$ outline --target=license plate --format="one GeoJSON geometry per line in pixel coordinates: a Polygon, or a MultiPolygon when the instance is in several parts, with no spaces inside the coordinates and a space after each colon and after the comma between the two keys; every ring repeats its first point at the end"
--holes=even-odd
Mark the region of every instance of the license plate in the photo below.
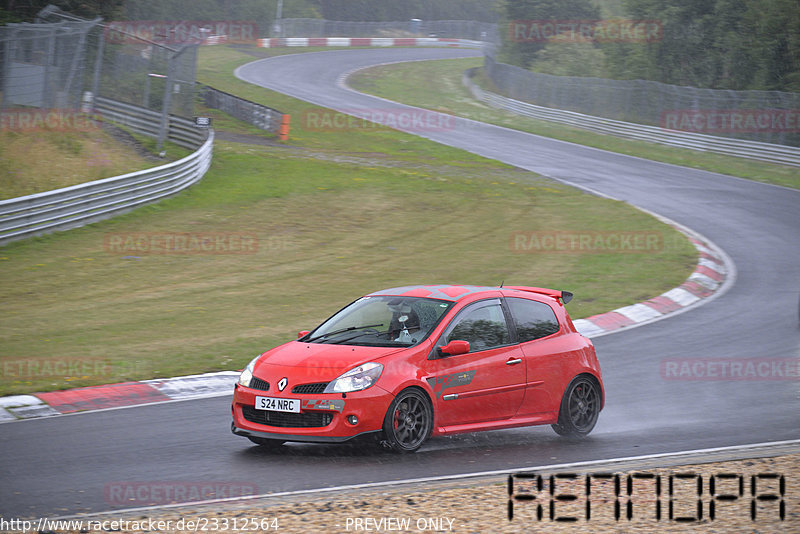
{"type": "Polygon", "coordinates": [[[255,408],[261,410],[266,410],[296,413],[300,413],[300,399],[295,399],[277,398],[256,396],[255,401],[255,408]]]}

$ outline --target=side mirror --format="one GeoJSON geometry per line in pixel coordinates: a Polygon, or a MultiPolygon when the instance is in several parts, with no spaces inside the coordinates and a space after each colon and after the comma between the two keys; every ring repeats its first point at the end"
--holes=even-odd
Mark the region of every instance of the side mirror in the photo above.
{"type": "Polygon", "coordinates": [[[301,338],[309,334],[309,331],[304,331],[306,330],[298,332],[297,338],[301,338]]]}
{"type": "Polygon", "coordinates": [[[439,356],[452,356],[469,353],[470,349],[470,345],[469,342],[461,340],[454,340],[446,345],[438,348],[437,351],[439,356]]]}

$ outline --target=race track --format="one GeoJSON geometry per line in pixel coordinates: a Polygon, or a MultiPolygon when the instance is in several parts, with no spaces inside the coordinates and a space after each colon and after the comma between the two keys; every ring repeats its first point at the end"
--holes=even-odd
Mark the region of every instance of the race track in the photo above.
{"type": "MultiPolygon", "coordinates": [[[[289,445],[281,455],[262,451],[230,433],[229,398],[225,397],[161,404],[11,423],[0,426],[0,514],[7,517],[48,516],[124,508],[103,492],[111,485],[122,482],[184,481],[249,482],[263,493],[630,456],[800,438],[800,380],[694,381],[664,380],[659,372],[662,360],[673,358],[779,359],[800,357],[800,330],[798,326],[798,295],[800,280],[800,191],[615,154],[461,119],[454,128],[424,132],[424,136],[622,200],[677,221],[711,239],[729,255],[736,267],[736,277],[730,290],[705,305],[655,323],[594,339],[604,375],[608,403],[593,434],[583,443],[567,443],[547,427],[501,431],[432,440],[415,455],[402,456],[345,446],[289,445]]],[[[365,66],[394,61],[475,56],[475,50],[435,49],[363,49],[280,56],[247,64],[236,72],[242,79],[330,108],[346,110],[385,110],[399,105],[352,91],[338,83],[344,73],[365,66]]]]}

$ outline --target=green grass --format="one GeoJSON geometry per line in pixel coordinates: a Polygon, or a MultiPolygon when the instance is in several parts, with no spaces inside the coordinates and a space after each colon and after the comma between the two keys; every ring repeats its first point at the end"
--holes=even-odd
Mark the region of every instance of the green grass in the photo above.
{"type": "MultiPolygon", "coordinates": [[[[482,65],[482,58],[406,63],[375,67],[357,72],[347,82],[357,90],[420,107],[449,113],[561,140],[658,161],[691,167],[788,187],[800,188],[800,173],[796,167],[765,163],[746,159],[679,148],[603,135],[564,125],[532,119],[492,108],[475,100],[461,82],[464,70],[482,65]]],[[[500,93],[481,70],[475,80],[481,87],[500,93]]]]}
{"type": "Polygon", "coordinates": [[[119,141],[99,127],[91,131],[65,131],[42,129],[35,131],[0,131],[0,199],[8,199],[43,192],[135,171],[161,164],[141,156],[131,147],[119,141]]]}
{"type": "Polygon", "coordinates": [[[156,140],[133,132],[127,128],[99,122],[91,123],[87,119],[84,124],[92,125],[83,129],[57,129],[44,127],[28,130],[7,130],[0,132],[0,200],[9,199],[39,193],[155,167],[181,158],[192,152],[167,141],[164,146],[165,158],[157,158],[156,140]]]}
{"type": "MultiPolygon", "coordinates": [[[[203,181],[177,196],[114,219],[62,233],[0,247],[0,296],[4,309],[0,329],[0,394],[25,393],[112,382],[242,368],[254,354],[294,338],[297,331],[311,328],[352,299],[380,288],[416,283],[519,284],[550,286],[574,291],[577,297],[567,306],[575,319],[652,297],[681,283],[693,269],[697,253],[682,235],[624,203],[598,198],[522,170],[395,131],[365,127],[333,131],[313,131],[297,121],[290,140],[283,147],[266,134],[256,138],[255,130],[216,111],[199,110],[214,116],[217,130],[253,135],[254,144],[217,142],[212,167],[203,181]],[[665,245],[659,250],[632,254],[536,253],[514,250],[515,232],[593,232],[643,231],[658,234],[665,245]],[[133,247],[136,235],[188,234],[252,236],[259,246],[251,253],[154,254],[133,247]]],[[[316,107],[233,79],[232,67],[252,59],[240,50],[208,46],[201,51],[200,80],[299,117],[316,107]]]]}

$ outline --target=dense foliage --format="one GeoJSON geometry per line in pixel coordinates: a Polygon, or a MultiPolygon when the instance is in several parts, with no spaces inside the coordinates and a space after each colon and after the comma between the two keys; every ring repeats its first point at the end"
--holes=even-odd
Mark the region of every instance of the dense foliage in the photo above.
{"type": "Polygon", "coordinates": [[[528,21],[566,21],[580,19],[600,19],[600,10],[588,0],[505,0],[503,7],[503,14],[504,18],[501,25],[501,34],[504,39],[504,59],[512,64],[527,68],[536,60],[539,53],[546,48],[548,44],[544,41],[515,37],[509,34],[509,25],[520,23],[524,24],[528,21]]]}
{"type": "MultiPolygon", "coordinates": [[[[123,18],[127,20],[242,20],[253,21],[265,26],[273,21],[277,12],[278,0],[126,0],[123,18]]],[[[282,7],[282,17],[286,18],[305,17],[319,18],[319,14],[315,0],[284,0],[282,7]]]]}
{"type": "Polygon", "coordinates": [[[567,74],[602,76],[625,79],[646,79],[680,85],[728,89],[761,89],[791,91],[800,91],[800,0],[625,0],[621,3],[610,0],[565,0],[506,0],[502,7],[504,24],[519,20],[559,20],[596,19],[600,16],[618,15],[627,19],[653,21],[661,27],[663,34],[659,39],[649,41],[574,43],[553,42],[547,43],[514,42],[506,33],[502,57],[504,61],[517,65],[558,74],[558,65],[573,63],[576,56],[593,60],[591,64],[585,64],[581,72],[572,71],[567,74]]]}
{"type": "Polygon", "coordinates": [[[117,17],[120,13],[125,0],[0,0],[0,24],[10,22],[33,22],[37,14],[50,3],[71,14],[90,19],[101,17],[107,20],[117,17]]]}
{"type": "MultiPolygon", "coordinates": [[[[49,4],[57,5],[67,12],[89,18],[100,16],[107,20],[252,20],[265,25],[273,21],[277,12],[278,0],[0,0],[0,22],[32,21],[37,12],[49,4]]],[[[282,17],[287,18],[311,17],[333,20],[368,21],[395,21],[416,18],[431,20],[474,20],[492,22],[497,19],[496,0],[284,0],[282,4],[282,17]]]]}

